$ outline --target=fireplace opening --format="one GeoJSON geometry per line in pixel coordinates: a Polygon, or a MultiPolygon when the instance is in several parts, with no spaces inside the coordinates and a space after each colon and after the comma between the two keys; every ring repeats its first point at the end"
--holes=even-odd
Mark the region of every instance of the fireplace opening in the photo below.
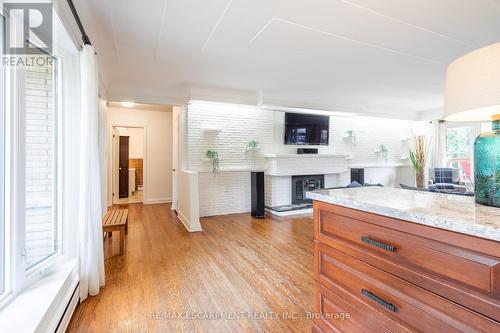
{"type": "Polygon", "coordinates": [[[292,204],[299,204],[312,203],[311,199],[306,198],[306,192],[311,191],[318,189],[324,188],[324,175],[303,175],[299,176],[292,176],[292,204]]]}

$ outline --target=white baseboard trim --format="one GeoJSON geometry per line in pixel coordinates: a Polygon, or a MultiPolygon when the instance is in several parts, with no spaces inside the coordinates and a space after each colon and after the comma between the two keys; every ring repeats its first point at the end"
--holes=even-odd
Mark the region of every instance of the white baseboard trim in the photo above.
{"type": "Polygon", "coordinates": [[[79,301],[79,278],[76,270],[66,282],[64,287],[61,291],[61,296],[57,299],[55,301],[54,307],[50,309],[47,315],[47,321],[45,327],[42,323],[37,329],[37,332],[44,332],[48,331],[61,332],[65,332],[66,328],[59,330],[63,323],[67,326],[79,301]]]}
{"type": "Polygon", "coordinates": [[[152,198],[154,199],[149,199],[144,201],[144,204],[155,204],[170,203],[172,202],[172,198],[152,198]]]}
{"type": "Polygon", "coordinates": [[[191,227],[190,226],[189,220],[179,211],[177,211],[179,220],[182,222],[186,229],[190,232],[198,232],[202,231],[201,225],[199,225],[193,228],[191,227]]]}
{"type": "Polygon", "coordinates": [[[75,289],[71,298],[68,304],[63,316],[60,321],[55,333],[62,333],[66,332],[66,330],[75,310],[77,305],[78,305],[80,296],[79,284],[78,284],[75,289]]]}
{"type": "Polygon", "coordinates": [[[216,212],[206,213],[200,214],[200,217],[204,217],[221,216],[237,214],[249,214],[252,212],[249,210],[242,210],[240,211],[221,212],[216,212]]]}

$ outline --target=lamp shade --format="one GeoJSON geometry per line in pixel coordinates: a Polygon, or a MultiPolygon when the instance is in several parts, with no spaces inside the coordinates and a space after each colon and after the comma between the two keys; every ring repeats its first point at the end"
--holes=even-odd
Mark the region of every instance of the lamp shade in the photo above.
{"type": "Polygon", "coordinates": [[[452,121],[484,121],[491,120],[491,116],[495,114],[500,114],[500,42],[471,52],[459,58],[449,65],[447,72],[446,92],[445,103],[445,120],[452,121]]]}

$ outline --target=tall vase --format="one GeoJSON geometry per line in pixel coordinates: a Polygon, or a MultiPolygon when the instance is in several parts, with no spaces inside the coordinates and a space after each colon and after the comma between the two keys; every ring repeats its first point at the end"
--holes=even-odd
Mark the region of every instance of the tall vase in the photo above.
{"type": "Polygon", "coordinates": [[[483,133],[476,139],[474,146],[474,160],[475,166],[474,170],[475,186],[475,198],[477,203],[490,206],[500,207],[500,114],[493,116],[492,131],[483,133]]]}
{"type": "Polygon", "coordinates": [[[419,188],[423,188],[425,187],[424,183],[425,181],[425,177],[424,173],[416,173],[416,186],[419,188]]]}

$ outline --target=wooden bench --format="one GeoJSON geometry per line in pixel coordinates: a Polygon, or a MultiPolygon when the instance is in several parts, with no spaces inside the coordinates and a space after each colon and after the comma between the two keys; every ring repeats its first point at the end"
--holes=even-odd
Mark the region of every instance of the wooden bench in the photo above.
{"type": "Polygon", "coordinates": [[[103,221],[103,231],[111,235],[113,231],[120,231],[120,254],[123,254],[124,246],[125,234],[128,234],[128,209],[121,209],[117,210],[108,210],[105,215],[103,221]]]}

